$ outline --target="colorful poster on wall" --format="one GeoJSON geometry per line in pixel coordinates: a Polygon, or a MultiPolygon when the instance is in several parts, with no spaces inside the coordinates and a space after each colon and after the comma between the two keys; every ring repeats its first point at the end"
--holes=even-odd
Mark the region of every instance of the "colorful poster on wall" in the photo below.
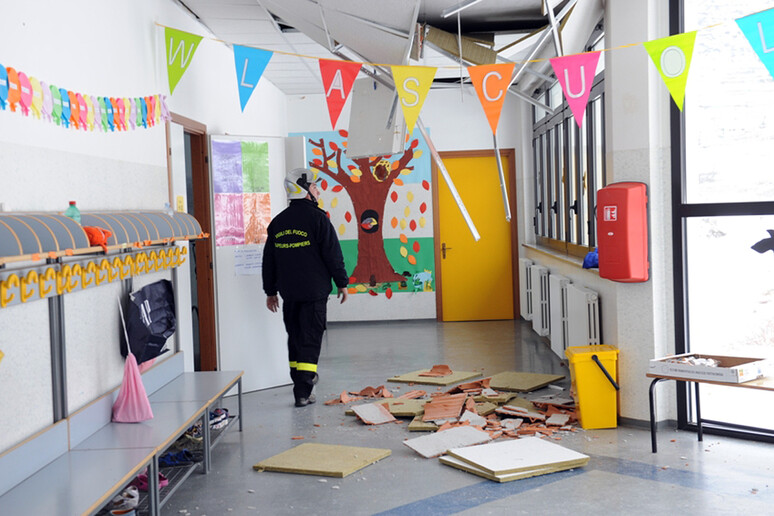
{"type": "Polygon", "coordinates": [[[407,139],[404,151],[398,154],[350,160],[346,156],[348,131],[305,133],[308,165],[322,172],[320,207],[327,211],[340,239],[347,271],[350,276],[350,292],[391,297],[395,292],[434,291],[434,254],[430,152],[424,139],[420,136],[407,139]]]}
{"type": "Polygon", "coordinates": [[[268,152],[268,142],[234,139],[219,139],[214,136],[211,140],[211,169],[213,181],[215,225],[215,240],[217,246],[226,246],[264,243],[266,239],[266,229],[271,219],[269,185],[268,152]]]}

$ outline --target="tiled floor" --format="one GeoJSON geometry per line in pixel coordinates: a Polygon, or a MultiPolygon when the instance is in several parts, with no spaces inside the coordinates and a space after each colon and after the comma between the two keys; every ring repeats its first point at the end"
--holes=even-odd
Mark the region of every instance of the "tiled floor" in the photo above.
{"type": "MultiPolygon", "coordinates": [[[[330,323],[321,358],[317,404],[295,409],[290,386],[245,394],[244,401],[244,432],[232,429],[214,450],[212,470],[208,476],[195,471],[162,508],[162,515],[265,515],[476,514],[708,514],[751,515],[774,514],[774,445],[706,435],[703,443],[697,442],[695,434],[667,429],[659,431],[659,453],[651,454],[649,432],[644,428],[625,427],[609,430],[590,430],[564,436],[559,444],[591,456],[589,464],[583,468],[500,484],[440,464],[437,459],[424,459],[401,443],[404,439],[421,435],[406,431],[407,422],[369,427],[346,415],[341,405],[325,406],[322,402],[348,390],[384,384],[387,377],[444,363],[461,370],[481,370],[485,376],[508,370],[570,375],[565,367],[527,323],[510,321],[449,323],[416,321],[381,323],[330,323]],[[392,449],[392,455],[343,479],[254,471],[251,465],[305,441],[392,449]],[[292,440],[291,436],[303,436],[304,440],[292,440]]],[[[396,394],[414,389],[406,384],[386,384],[396,394]]],[[[227,399],[225,405],[236,411],[236,400],[227,399]]]]}

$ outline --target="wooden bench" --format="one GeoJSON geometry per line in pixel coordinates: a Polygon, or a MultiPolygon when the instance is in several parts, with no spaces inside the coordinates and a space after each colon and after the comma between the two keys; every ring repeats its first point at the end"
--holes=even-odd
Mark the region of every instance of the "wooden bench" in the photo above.
{"type": "Polygon", "coordinates": [[[657,447],[655,413],[655,387],[659,381],[671,380],[683,382],[693,382],[695,385],[695,407],[697,426],[698,441],[702,441],[703,437],[702,416],[701,418],[699,384],[702,383],[716,385],[763,390],[774,391],[774,377],[766,377],[742,383],[737,383],[723,382],[700,379],[696,379],[665,375],[649,373],[645,377],[653,378],[649,390],[650,423],[652,447],[652,452],[657,453],[657,447]]]}
{"type": "Polygon", "coordinates": [[[153,419],[140,423],[111,423],[113,403],[117,395],[117,389],[107,394],[0,455],[0,506],[3,515],[59,515],[96,514],[137,475],[147,468],[149,483],[147,494],[141,492],[140,511],[158,516],[160,508],[177,487],[193,472],[198,465],[161,469],[171,482],[159,492],[157,481],[159,470],[158,459],[186,430],[200,420],[203,432],[203,456],[201,471],[206,474],[210,471],[211,450],[225,431],[236,423],[242,431],[242,404],[241,371],[183,372],[183,353],[178,353],[143,373],[143,381],[154,415],[153,419]],[[238,414],[229,414],[229,425],[215,433],[210,430],[209,414],[217,401],[236,386],[238,393],[238,414]]]}

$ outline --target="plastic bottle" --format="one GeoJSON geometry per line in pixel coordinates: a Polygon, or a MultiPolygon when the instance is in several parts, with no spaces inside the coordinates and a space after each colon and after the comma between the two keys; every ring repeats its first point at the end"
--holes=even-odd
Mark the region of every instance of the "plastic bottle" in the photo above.
{"type": "Polygon", "coordinates": [[[171,217],[174,217],[174,211],[170,204],[168,202],[164,204],[164,208],[165,214],[171,217]]]}
{"type": "Polygon", "coordinates": [[[81,222],[81,215],[80,211],[76,205],[76,201],[69,201],[69,207],[64,211],[64,216],[68,217],[72,219],[76,222],[80,224],[81,222]]]}

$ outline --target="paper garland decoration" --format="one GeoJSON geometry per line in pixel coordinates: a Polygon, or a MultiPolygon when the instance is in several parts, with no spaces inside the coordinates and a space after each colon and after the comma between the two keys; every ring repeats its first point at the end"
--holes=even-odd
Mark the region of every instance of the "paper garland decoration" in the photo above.
{"type": "Polygon", "coordinates": [[[342,61],[319,59],[319,65],[331,122],[332,129],[335,129],[336,123],[346,101],[352,89],[354,81],[358,74],[362,65],[362,63],[342,61]]]}
{"type": "Polygon", "coordinates": [[[175,29],[165,27],[165,36],[166,58],[170,93],[173,93],[177,84],[187,69],[199,44],[203,37],[175,29]]]}
{"type": "Polygon", "coordinates": [[[510,83],[515,63],[504,63],[506,64],[483,65],[470,67],[467,69],[477,93],[493,133],[496,134],[497,129],[502,108],[505,100],[506,90],[510,83]]]}
{"type": "Polygon", "coordinates": [[[566,99],[577,124],[581,128],[586,106],[590,95],[599,58],[601,51],[563,56],[550,59],[551,65],[561,86],[566,99]]]}
{"type": "Polygon", "coordinates": [[[25,116],[32,116],[66,128],[71,127],[81,130],[124,131],[138,127],[151,127],[170,118],[166,103],[166,96],[157,94],[145,97],[131,98],[109,97],[98,97],[76,92],[50,85],[11,67],[6,68],[0,64],[0,109],[20,113],[25,116]]]}
{"type": "Polygon", "coordinates": [[[401,106],[407,126],[409,136],[412,132],[426,97],[432,84],[437,68],[433,67],[415,66],[392,66],[391,68],[393,77],[401,106]]]}
{"type": "Polygon", "coordinates": [[[242,112],[259,81],[267,65],[274,52],[235,44],[233,46],[240,102],[242,112]]]}
{"type": "Polygon", "coordinates": [[[682,111],[686,85],[697,31],[693,31],[643,43],[645,49],[653,61],[678,108],[682,111]]]}
{"type": "Polygon", "coordinates": [[[757,55],[766,67],[770,74],[774,77],[774,9],[768,10],[737,19],[736,22],[757,55]]]}

